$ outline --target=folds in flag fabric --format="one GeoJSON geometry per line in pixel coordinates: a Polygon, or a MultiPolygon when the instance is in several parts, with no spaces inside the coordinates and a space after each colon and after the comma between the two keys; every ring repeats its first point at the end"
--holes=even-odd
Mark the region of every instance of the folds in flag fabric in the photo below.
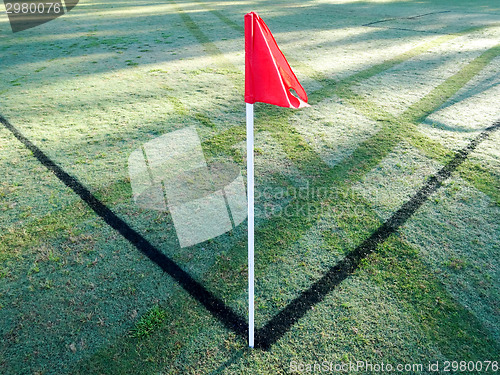
{"type": "Polygon", "coordinates": [[[251,104],[258,102],[262,102],[284,107],[299,108],[308,106],[307,101],[307,94],[297,79],[285,57],[279,48],[270,30],[261,18],[256,13],[252,12],[245,15],[244,19],[245,23],[245,102],[251,104]],[[289,91],[292,89],[297,93],[298,98],[289,91]]]}

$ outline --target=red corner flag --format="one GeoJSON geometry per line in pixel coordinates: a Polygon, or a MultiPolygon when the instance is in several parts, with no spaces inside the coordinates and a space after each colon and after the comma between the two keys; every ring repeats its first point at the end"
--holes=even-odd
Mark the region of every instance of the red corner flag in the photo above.
{"type": "Polygon", "coordinates": [[[256,13],[252,12],[244,15],[245,31],[245,86],[247,153],[248,241],[248,323],[249,347],[254,348],[255,325],[254,318],[255,307],[254,292],[255,277],[254,272],[254,168],[254,118],[253,107],[255,102],[262,102],[284,107],[299,108],[308,106],[306,93],[294,74],[266,24],[256,13]],[[294,89],[299,98],[293,95],[289,90],[294,89]]]}
{"type": "Polygon", "coordinates": [[[256,13],[252,12],[244,15],[245,27],[245,102],[251,104],[258,102],[262,102],[284,107],[299,108],[308,106],[307,101],[307,94],[299,82],[290,67],[285,57],[279,48],[270,30],[261,18],[256,13]],[[288,90],[293,89],[298,94],[299,98],[296,97],[288,90]]]}

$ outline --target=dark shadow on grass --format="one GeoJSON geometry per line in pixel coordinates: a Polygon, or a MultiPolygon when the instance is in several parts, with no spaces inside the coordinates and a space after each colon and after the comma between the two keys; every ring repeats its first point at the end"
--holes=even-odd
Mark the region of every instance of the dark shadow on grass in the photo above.
{"type": "Polygon", "coordinates": [[[500,128],[500,120],[487,128],[464,148],[456,153],[454,158],[435,175],[429,178],[426,184],[408,201],[385,222],[367,239],[360,244],[341,261],[330,269],[325,275],[290,303],[280,312],[276,315],[263,327],[256,332],[256,343],[258,347],[267,350],[278,340],[300,319],[316,304],[322,301],[326,295],[358,269],[362,260],[375,251],[378,245],[382,243],[395,232],[426,202],[430,195],[440,188],[445,180],[464,162],[472,151],[493,132],[500,128]]]}
{"type": "Polygon", "coordinates": [[[229,367],[241,359],[243,356],[249,349],[245,349],[247,350],[240,350],[233,353],[231,357],[225,362],[220,366],[209,374],[210,375],[218,375],[220,374],[229,367]]]}
{"type": "Polygon", "coordinates": [[[80,181],[63,170],[60,166],[55,163],[6,119],[0,115],[0,122],[25,146],[33,153],[34,157],[56,176],[63,183],[72,190],[100,217],[110,226],[118,232],[142,253],[169,275],[195,299],[200,303],[217,319],[227,328],[242,336],[246,336],[248,331],[247,322],[232,310],[221,300],[215,296],[172,260],[160,251],[138,232],[132,228],[92,194],[80,181]]]}

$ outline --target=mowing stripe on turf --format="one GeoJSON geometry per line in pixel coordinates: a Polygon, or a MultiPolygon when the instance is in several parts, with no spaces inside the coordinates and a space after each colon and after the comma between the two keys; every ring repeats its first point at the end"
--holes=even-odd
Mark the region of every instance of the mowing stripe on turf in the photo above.
{"type": "MultiPolygon", "coordinates": [[[[494,59],[500,56],[500,44],[487,50],[473,60],[456,73],[435,88],[428,94],[407,109],[404,113],[397,117],[387,112],[348,88],[344,88],[337,94],[342,98],[347,99],[349,103],[359,110],[368,118],[379,121],[383,119],[382,124],[387,123],[392,126],[388,136],[398,138],[393,143],[398,141],[400,137],[404,137],[409,143],[416,147],[426,155],[442,163],[452,152],[440,143],[430,139],[417,130],[417,126],[420,122],[446,102],[460,89],[469,82],[494,59]]],[[[483,168],[479,164],[468,161],[459,170],[460,176],[466,180],[479,190],[500,204],[500,191],[494,187],[495,176],[489,171],[483,168]],[[481,176],[480,180],[471,178],[479,172],[481,176]],[[477,173],[471,173],[472,169],[477,173]]],[[[340,163],[351,164],[353,155],[340,163]]],[[[365,142],[372,142],[371,139],[365,142]]]]}
{"type": "Polygon", "coordinates": [[[16,139],[32,152],[36,159],[55,175],[59,180],[72,190],[100,217],[110,226],[118,232],[142,253],[169,275],[193,297],[203,305],[208,311],[228,328],[240,335],[245,336],[248,328],[245,320],[224,304],[224,302],[211,293],[207,289],[181,268],[172,260],[155,247],[145,238],[130,226],[99,200],[77,179],[66,172],[54,162],[40,149],[29,140],[4,117],[0,115],[0,123],[13,134],[16,139]]]}

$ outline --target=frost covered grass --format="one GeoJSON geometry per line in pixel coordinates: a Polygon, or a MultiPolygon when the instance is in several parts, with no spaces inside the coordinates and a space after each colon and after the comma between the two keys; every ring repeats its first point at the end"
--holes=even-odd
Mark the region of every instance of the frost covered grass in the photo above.
{"type": "MultiPolygon", "coordinates": [[[[170,0],[166,2],[83,2],[63,17],[25,32],[11,34],[6,19],[0,20],[0,113],[59,165],[85,185],[114,212],[241,316],[246,316],[246,224],[205,243],[180,249],[170,214],[142,209],[133,203],[127,164],[130,153],[157,136],[195,125],[207,159],[234,161],[245,174],[243,82],[243,14],[255,9],[266,21],[309,95],[312,108],[296,111],[256,104],[257,259],[256,322],[260,328],[376,230],[460,149],[500,117],[498,106],[500,10],[496,1],[328,1],[256,3],[170,0]]],[[[183,289],[101,219],[26,150],[6,128],[0,128],[0,368],[8,374],[288,374],[291,363],[368,361],[374,363],[424,363],[449,360],[494,361],[500,347],[499,318],[500,184],[499,131],[484,141],[407,223],[364,260],[358,270],[316,304],[268,350],[246,350],[246,340],[226,328],[183,289]]]]}

